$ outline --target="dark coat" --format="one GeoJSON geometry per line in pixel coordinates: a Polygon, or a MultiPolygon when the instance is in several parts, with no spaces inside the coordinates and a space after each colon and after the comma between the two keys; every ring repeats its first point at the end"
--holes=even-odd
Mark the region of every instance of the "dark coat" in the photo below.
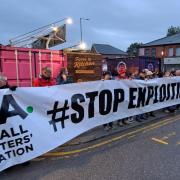
{"type": "Polygon", "coordinates": [[[7,84],[4,86],[0,87],[0,89],[4,89],[9,88],[9,85],[7,84]]]}
{"type": "Polygon", "coordinates": [[[61,76],[57,76],[56,83],[58,85],[68,84],[73,83],[73,80],[69,77],[68,76],[66,81],[65,82],[61,76]]]}

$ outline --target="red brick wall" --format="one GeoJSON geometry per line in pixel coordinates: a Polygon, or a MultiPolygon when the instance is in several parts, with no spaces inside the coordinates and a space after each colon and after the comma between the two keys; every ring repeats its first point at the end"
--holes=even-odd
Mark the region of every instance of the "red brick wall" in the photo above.
{"type": "Polygon", "coordinates": [[[155,48],[156,48],[156,57],[159,58],[164,58],[169,57],[168,52],[169,48],[173,48],[173,56],[176,56],[176,48],[180,48],[180,45],[169,45],[165,46],[159,46],[145,47],[144,49],[144,53],[146,49],[149,49],[150,53],[150,57],[151,55],[152,49],[155,48]],[[162,55],[162,50],[164,53],[163,57],[162,55]]]}

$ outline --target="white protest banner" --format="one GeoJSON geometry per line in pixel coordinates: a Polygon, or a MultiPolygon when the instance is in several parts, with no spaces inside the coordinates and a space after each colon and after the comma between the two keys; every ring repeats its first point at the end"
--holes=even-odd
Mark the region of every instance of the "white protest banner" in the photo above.
{"type": "Polygon", "coordinates": [[[3,90],[0,90],[0,170],[1,171],[13,165],[25,162],[41,155],[63,144],[81,134],[97,126],[113,121],[127,117],[151,111],[178,104],[180,103],[180,77],[175,77],[173,78],[169,78],[155,79],[147,81],[135,80],[120,80],[100,81],[75,84],[70,84],[50,87],[30,88],[17,88],[17,90],[13,92],[7,89],[3,90]]]}

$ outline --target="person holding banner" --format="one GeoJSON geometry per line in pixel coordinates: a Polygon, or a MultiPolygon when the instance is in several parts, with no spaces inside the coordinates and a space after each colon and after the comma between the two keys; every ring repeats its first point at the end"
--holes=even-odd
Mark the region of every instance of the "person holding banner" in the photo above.
{"type": "MultiPolygon", "coordinates": [[[[180,76],[180,70],[176,70],[175,73],[176,76],[180,76]]],[[[180,104],[179,104],[176,106],[177,110],[179,110],[180,108],[180,104]]]]}
{"type": "MultiPolygon", "coordinates": [[[[137,114],[135,120],[138,122],[142,122],[142,121],[147,119],[145,116],[145,114],[139,114],[138,116],[137,114]]],[[[146,75],[145,74],[147,70],[146,69],[144,70],[143,71],[139,73],[139,77],[137,77],[137,79],[142,80],[146,80],[146,75]]]]}
{"type": "MultiPolygon", "coordinates": [[[[11,91],[15,91],[17,88],[17,86],[10,86],[8,83],[6,75],[5,77],[1,72],[0,74],[0,89],[10,89],[11,91]]],[[[26,166],[30,164],[30,161],[28,161],[26,162],[21,164],[21,165],[26,166]]],[[[11,167],[5,170],[8,171],[10,168],[11,170],[11,167]]]]}
{"type": "Polygon", "coordinates": [[[34,87],[39,87],[52,86],[56,84],[54,80],[51,76],[52,72],[51,74],[51,69],[49,67],[45,67],[43,68],[42,69],[42,74],[38,77],[40,78],[36,78],[34,81],[34,87]]]}
{"type": "Polygon", "coordinates": [[[180,70],[176,70],[175,74],[176,76],[180,76],[180,70]]]}
{"type": "Polygon", "coordinates": [[[62,68],[60,71],[60,72],[57,77],[56,80],[56,84],[59,85],[67,84],[72,83],[72,81],[68,75],[68,71],[67,68],[62,68]]]}
{"type": "MultiPolygon", "coordinates": [[[[111,80],[112,78],[111,72],[107,71],[106,70],[103,74],[103,78],[102,79],[103,81],[107,80],[111,80]]],[[[113,122],[111,122],[107,124],[102,125],[104,126],[104,130],[107,131],[111,129],[114,129],[113,124],[113,122]]]]}
{"type": "Polygon", "coordinates": [[[1,73],[0,74],[0,89],[4,89],[8,88],[13,91],[15,91],[17,87],[15,86],[9,86],[9,85],[7,81],[7,77],[5,76],[1,73]]]}
{"type": "MultiPolygon", "coordinates": [[[[145,72],[146,81],[147,80],[149,80],[154,78],[154,76],[153,72],[152,72],[148,70],[145,72]]],[[[155,117],[155,115],[153,111],[149,112],[148,112],[144,115],[146,115],[146,118],[150,117],[148,116],[155,117]]]]}
{"type": "MultiPolygon", "coordinates": [[[[127,77],[128,77],[129,80],[131,80],[135,79],[135,74],[131,73],[129,73],[127,77]]],[[[132,116],[128,117],[128,121],[127,121],[129,124],[134,123],[134,118],[135,117],[132,116]]]]}
{"type": "MultiPolygon", "coordinates": [[[[166,107],[164,110],[165,113],[174,113],[176,110],[176,106],[169,106],[171,107],[166,107]]],[[[175,73],[170,72],[172,71],[167,71],[164,73],[164,77],[169,78],[175,75],[175,73]]]]}
{"type": "MultiPolygon", "coordinates": [[[[126,74],[126,67],[123,63],[120,65],[119,66],[117,69],[118,75],[115,79],[116,80],[123,80],[128,79],[128,76],[126,74]]],[[[128,119],[127,118],[123,118],[123,119],[118,120],[118,126],[121,126],[119,127],[130,124],[128,119]]]]}

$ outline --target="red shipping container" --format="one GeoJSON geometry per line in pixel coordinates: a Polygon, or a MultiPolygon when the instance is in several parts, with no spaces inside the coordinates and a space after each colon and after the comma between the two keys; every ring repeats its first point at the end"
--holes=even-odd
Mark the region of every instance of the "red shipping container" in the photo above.
{"type": "Polygon", "coordinates": [[[41,69],[46,66],[50,67],[52,71],[52,77],[56,79],[57,75],[62,67],[67,67],[67,60],[66,56],[63,55],[63,51],[47,50],[38,49],[22,48],[4,46],[0,46],[0,72],[2,72],[8,79],[8,83],[11,85],[16,85],[22,87],[28,86],[32,86],[34,78],[38,77],[41,72],[41,69]]]}

